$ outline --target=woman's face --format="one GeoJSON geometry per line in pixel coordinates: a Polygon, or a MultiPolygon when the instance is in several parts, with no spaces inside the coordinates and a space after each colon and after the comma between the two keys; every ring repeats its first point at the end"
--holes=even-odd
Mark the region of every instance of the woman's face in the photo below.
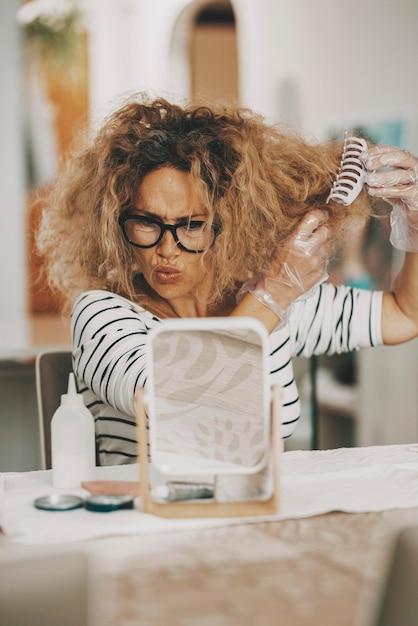
{"type": "MultiPolygon", "coordinates": [[[[205,306],[211,290],[213,277],[210,261],[212,257],[210,249],[202,259],[202,254],[189,252],[181,249],[175,241],[172,233],[166,230],[159,244],[149,248],[133,248],[141,266],[143,275],[147,283],[159,296],[168,302],[179,316],[191,316],[200,315],[196,307],[205,306]]],[[[168,167],[164,167],[146,174],[138,190],[132,212],[137,215],[154,219],[165,224],[175,225],[190,220],[208,220],[208,213],[202,202],[197,184],[189,173],[168,167]]]]}

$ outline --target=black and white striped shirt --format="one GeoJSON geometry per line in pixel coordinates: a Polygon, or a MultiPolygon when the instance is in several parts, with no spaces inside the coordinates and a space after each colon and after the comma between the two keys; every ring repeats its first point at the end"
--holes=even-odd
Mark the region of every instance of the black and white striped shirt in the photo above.
{"type": "MultiPolygon", "coordinates": [[[[131,301],[109,292],[96,290],[83,293],[75,304],[72,314],[73,365],[79,389],[83,394],[86,405],[94,415],[100,463],[105,465],[135,462],[137,456],[134,399],[136,388],[145,384],[147,379],[146,345],[149,332],[161,320],[131,301]]],[[[279,384],[283,389],[282,432],[284,438],[291,435],[300,416],[300,402],[292,367],[292,357],[346,352],[381,344],[381,313],[382,293],[324,284],[308,299],[295,303],[288,325],[270,334],[269,370],[272,384],[279,384]]]]}

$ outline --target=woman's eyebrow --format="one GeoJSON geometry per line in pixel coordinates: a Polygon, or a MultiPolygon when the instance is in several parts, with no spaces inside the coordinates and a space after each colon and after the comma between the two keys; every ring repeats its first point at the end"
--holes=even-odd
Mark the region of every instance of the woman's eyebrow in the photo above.
{"type": "MultiPolygon", "coordinates": [[[[133,213],[137,213],[156,220],[159,221],[163,221],[160,215],[148,210],[136,207],[132,207],[133,213]]],[[[176,218],[176,223],[180,222],[184,222],[193,219],[200,218],[207,219],[209,214],[200,212],[201,213],[191,213],[181,217],[176,218]]]]}

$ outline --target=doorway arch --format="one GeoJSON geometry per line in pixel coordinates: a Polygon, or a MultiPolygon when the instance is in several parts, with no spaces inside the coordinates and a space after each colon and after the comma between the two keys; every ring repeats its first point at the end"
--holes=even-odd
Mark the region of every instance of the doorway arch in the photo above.
{"type": "Polygon", "coordinates": [[[238,102],[240,98],[239,89],[239,62],[236,19],[234,7],[229,0],[195,0],[186,7],[178,17],[173,30],[170,55],[172,84],[176,91],[188,97],[192,96],[207,97],[211,100],[225,100],[238,102]]]}

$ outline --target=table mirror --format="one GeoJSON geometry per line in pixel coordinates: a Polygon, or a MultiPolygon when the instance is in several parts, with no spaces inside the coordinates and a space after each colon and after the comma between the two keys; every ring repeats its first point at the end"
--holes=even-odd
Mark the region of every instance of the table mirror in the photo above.
{"type": "Polygon", "coordinates": [[[272,419],[272,392],[268,380],[268,337],[263,325],[253,318],[227,317],[165,320],[151,331],[147,348],[148,352],[149,375],[146,387],[137,398],[140,450],[142,510],[150,506],[157,512],[168,516],[248,514],[258,509],[257,504],[277,506],[276,493],[275,450],[272,419]],[[144,442],[149,443],[150,467],[143,461],[148,452],[144,442]]]}

